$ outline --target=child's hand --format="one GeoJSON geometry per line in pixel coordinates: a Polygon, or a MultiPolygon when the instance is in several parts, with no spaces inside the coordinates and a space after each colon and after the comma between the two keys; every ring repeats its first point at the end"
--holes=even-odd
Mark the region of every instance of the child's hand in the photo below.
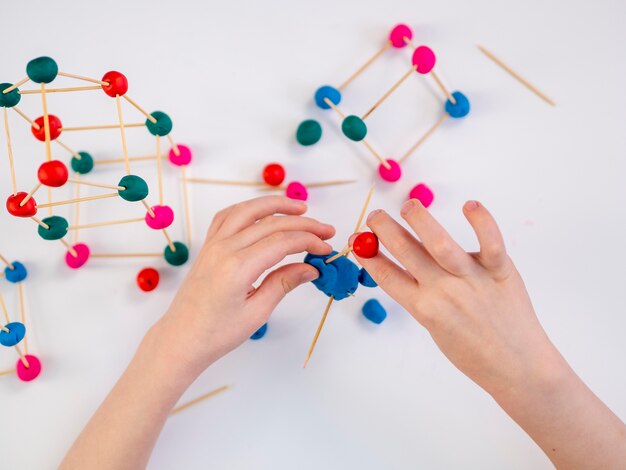
{"type": "Polygon", "coordinates": [[[626,459],[626,427],[579,379],[549,340],[535,314],[522,280],[506,252],[500,231],[490,213],[477,202],[471,201],[465,204],[463,212],[476,233],[480,246],[480,253],[466,253],[417,200],[410,200],[403,206],[401,214],[421,240],[417,239],[382,210],[370,214],[368,224],[383,244],[404,269],[381,253],[370,259],[357,258],[378,284],[428,330],[439,347],[453,364],[493,396],[503,408],[541,447],[557,468],[622,468],[626,459]]]}
{"type": "Polygon", "coordinates": [[[474,200],[465,204],[464,213],[477,235],[480,245],[480,254],[467,254],[417,200],[410,200],[403,206],[401,214],[418,236],[421,242],[383,211],[374,211],[368,218],[368,224],[391,254],[405,269],[397,265],[381,253],[372,259],[358,259],[378,284],[405,308],[419,322],[428,329],[436,343],[447,357],[463,372],[489,392],[523,382],[541,371],[536,369],[538,359],[553,348],[537,319],[522,280],[506,253],[503,240],[495,221],[486,209],[474,200]]]}
{"type": "Polygon", "coordinates": [[[263,273],[273,267],[288,255],[303,252],[325,255],[332,251],[332,247],[323,241],[335,235],[334,228],[310,218],[300,216],[308,209],[304,203],[279,196],[268,196],[236,204],[218,213],[209,228],[206,240],[195,262],[168,311],[156,328],[169,331],[168,336],[176,335],[177,345],[169,345],[184,363],[188,363],[195,373],[202,371],[214,361],[242,343],[266,322],[279,301],[295,287],[318,277],[317,269],[301,262],[285,265],[269,273],[257,289],[252,286],[263,273]]]}

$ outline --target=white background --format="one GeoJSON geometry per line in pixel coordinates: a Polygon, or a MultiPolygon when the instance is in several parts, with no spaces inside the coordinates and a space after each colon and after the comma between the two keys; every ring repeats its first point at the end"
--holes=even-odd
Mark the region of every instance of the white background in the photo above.
{"type": "MultiPolygon", "coordinates": [[[[337,225],[336,247],[344,246],[376,168],[369,153],[338,135],[335,115],[313,108],[311,95],[320,84],[339,84],[381,45],[393,24],[404,21],[414,28],[416,42],[430,45],[438,55],[438,70],[445,81],[471,98],[472,114],[462,121],[448,122],[407,163],[403,179],[395,185],[379,184],[372,205],[396,214],[410,187],[423,180],[437,193],[432,212],[467,249],[477,245],[459,210],[466,199],[477,198],[493,211],[503,229],[511,255],[524,276],[543,326],[578,373],[622,419],[626,418],[625,316],[624,181],[625,34],[626,6],[619,1],[388,1],[162,2],[74,2],[60,0],[11,5],[2,18],[0,82],[22,79],[27,61],[42,54],[56,58],[62,70],[98,77],[111,68],[125,72],[131,82],[130,95],[147,108],[166,110],[174,120],[174,138],[194,148],[193,176],[254,180],[264,164],[274,160],[286,164],[289,179],[307,181],[355,177],[357,185],[310,191],[310,214],[337,225]],[[474,45],[484,43],[552,96],[559,106],[547,106],[484,57],[474,45]],[[325,132],[320,144],[300,149],[292,137],[299,121],[309,116],[321,120],[325,132]]],[[[184,397],[189,399],[226,383],[234,389],[176,416],[167,423],[151,462],[150,468],[366,469],[434,468],[551,468],[547,459],[491,398],[450,365],[417,323],[379,291],[364,290],[334,306],[308,369],[301,369],[305,354],[327,298],[310,285],[295,291],[275,312],[265,339],[245,344],[202,375],[184,397]],[[363,302],[374,295],[388,307],[389,318],[379,327],[368,322],[358,312],[363,302]]],[[[31,272],[26,285],[32,352],[40,356],[45,369],[35,382],[24,384],[12,376],[0,377],[0,468],[13,469],[53,469],[126,365],[146,329],[162,314],[189,266],[172,269],[161,260],[95,261],[76,273],[64,266],[62,245],[40,239],[31,221],[14,219],[1,211],[0,253],[25,263],[31,272]],[[140,292],[133,283],[137,271],[149,263],[161,268],[163,283],[151,295],[140,292]]],[[[370,140],[384,155],[398,156],[440,115],[442,99],[432,82],[415,75],[369,119],[370,140]]],[[[358,114],[364,112],[408,67],[409,50],[389,53],[348,89],[341,107],[358,114]]],[[[115,103],[98,91],[50,98],[50,108],[69,125],[115,122],[115,103]]],[[[194,255],[215,210],[258,193],[252,189],[194,185],[191,189],[194,255]]],[[[135,225],[80,233],[95,251],[160,251],[165,245],[159,234],[135,225]]],[[[10,113],[19,187],[31,189],[44,150],[14,113],[10,113]]],[[[62,136],[66,144],[92,150],[98,159],[120,156],[120,140],[115,130],[62,136]]],[[[84,223],[141,215],[139,207],[110,199],[81,206],[84,223]]],[[[128,131],[133,155],[151,153],[154,146],[144,130],[128,131]]],[[[167,167],[166,198],[180,212],[179,173],[167,167]]],[[[0,188],[8,196],[10,188],[4,137],[0,137],[0,188]]],[[[0,286],[14,317],[17,312],[15,288],[3,281],[0,286]]],[[[41,114],[37,96],[27,96],[19,106],[33,116],[41,114]]],[[[120,166],[93,177],[114,184],[123,173],[120,166]]],[[[15,351],[4,350],[0,356],[0,370],[14,366],[15,351]]],[[[155,195],[154,169],[142,164],[135,171],[148,177],[155,195]]],[[[171,231],[178,240],[184,235],[180,216],[171,231]]],[[[128,122],[142,118],[126,106],[128,122]]],[[[54,198],[70,197],[69,189],[60,189],[54,198]]],[[[57,146],[54,155],[69,159],[57,146]]]]}

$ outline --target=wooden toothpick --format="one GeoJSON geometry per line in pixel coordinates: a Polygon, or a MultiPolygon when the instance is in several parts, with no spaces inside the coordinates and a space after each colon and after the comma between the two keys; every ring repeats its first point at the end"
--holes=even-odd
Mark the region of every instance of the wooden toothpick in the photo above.
{"type": "MultiPolygon", "coordinates": [[[[332,181],[323,182],[307,183],[301,183],[308,188],[316,188],[332,186],[339,185],[350,184],[355,182],[358,180],[336,180],[332,181]]],[[[279,186],[275,186],[263,185],[266,186],[261,189],[267,191],[276,190],[284,190],[288,187],[284,185],[279,186]]]]}
{"type": "MultiPolygon", "coordinates": [[[[122,158],[118,158],[114,159],[104,159],[94,160],[94,165],[111,164],[124,163],[126,159],[122,158]]],[[[150,156],[145,156],[129,157],[128,160],[131,161],[139,161],[156,160],[157,157],[153,155],[148,155],[150,156]]]]}
{"type": "Polygon", "coordinates": [[[123,258],[130,257],[128,258],[141,257],[161,257],[164,255],[161,253],[113,253],[101,254],[98,253],[94,254],[90,254],[90,258],[123,258]]]}
{"type": "Polygon", "coordinates": [[[389,90],[383,94],[383,96],[362,116],[362,120],[364,120],[381,104],[396,90],[398,89],[400,85],[414,73],[416,69],[415,64],[389,89],[389,90]]]}
{"type": "Polygon", "coordinates": [[[248,182],[244,181],[224,180],[217,179],[197,178],[187,178],[187,182],[202,183],[207,184],[222,185],[245,186],[264,187],[268,186],[265,182],[248,182]]]}
{"type": "Polygon", "coordinates": [[[51,229],[50,228],[50,226],[39,219],[33,216],[30,217],[30,218],[43,228],[47,230],[51,229]]]}
{"type": "Polygon", "coordinates": [[[156,135],[156,144],[157,166],[158,190],[159,204],[163,206],[163,185],[162,168],[162,164],[161,145],[160,136],[156,135]]]}
{"type": "Polygon", "coordinates": [[[456,101],[449,90],[437,74],[433,68],[430,72],[430,74],[433,78],[435,81],[437,85],[452,104],[456,104],[456,101]]]}
{"type": "Polygon", "coordinates": [[[10,323],[10,320],[4,299],[0,292],[0,306],[2,310],[5,320],[6,323],[10,323]]]}
{"type": "MultiPolygon", "coordinates": [[[[18,345],[14,345],[14,347],[18,353],[19,356],[21,361],[26,368],[28,369],[30,366],[30,365],[27,359],[22,352],[18,345]]],[[[26,338],[26,336],[24,339],[25,342],[26,338]]]]}
{"type": "Polygon", "coordinates": [[[66,150],[71,154],[78,160],[82,160],[82,156],[77,152],[70,147],[68,146],[57,138],[55,141],[57,144],[66,150]]]}
{"type": "MultiPolygon", "coordinates": [[[[79,228],[80,203],[76,203],[74,206],[75,211],[74,212],[74,226],[79,228]]],[[[80,191],[81,185],[76,183],[75,188],[75,199],[80,199],[80,191]]],[[[73,242],[74,244],[78,243],[79,231],[78,229],[75,229],[73,233],[73,242]]],[[[80,173],[77,173],[75,179],[80,181],[80,173]]],[[[70,228],[72,227],[68,227],[68,229],[70,228]]]]}
{"type": "Polygon", "coordinates": [[[172,252],[176,252],[176,248],[171,239],[166,229],[164,228],[162,231],[167,241],[169,247],[172,252]]]}
{"type": "Polygon", "coordinates": [[[146,202],[145,199],[141,200],[142,203],[149,215],[153,218],[155,217],[155,213],[154,212],[147,202],[146,202]]]}
{"type": "Polygon", "coordinates": [[[152,115],[147,112],[133,100],[126,94],[122,96],[122,97],[129,103],[134,107],[141,113],[149,120],[154,124],[156,124],[157,120],[152,115]]]}
{"type": "Polygon", "coordinates": [[[6,94],[12,91],[22,85],[26,83],[30,80],[29,77],[26,77],[17,82],[13,85],[3,90],[3,94],[6,94]]]}
{"type": "Polygon", "coordinates": [[[477,45],[478,49],[486,55],[490,59],[508,73],[514,78],[547,103],[552,106],[556,106],[556,103],[552,99],[542,92],[509,66],[491,52],[481,45],[477,45]]]}
{"type": "Polygon", "coordinates": [[[81,225],[77,225],[69,226],[67,230],[74,230],[76,234],[79,230],[91,228],[123,224],[139,222],[143,222],[145,220],[144,216],[139,218],[134,218],[118,220],[102,222],[81,225]]]}
{"type": "Polygon", "coordinates": [[[79,185],[83,185],[102,188],[113,189],[118,191],[122,191],[126,189],[125,187],[117,185],[112,185],[101,183],[89,182],[82,180],[78,178],[68,178],[67,182],[73,183],[79,185]]]}
{"type": "MultiPolygon", "coordinates": [[[[46,89],[47,94],[48,93],[76,92],[81,91],[101,90],[102,88],[99,86],[85,86],[83,87],[79,87],[57,88],[50,88],[46,89]]],[[[20,90],[19,94],[23,95],[32,94],[37,94],[41,93],[41,90],[35,89],[30,90],[20,90]]]]}
{"type": "Polygon", "coordinates": [[[127,146],[125,133],[122,112],[120,96],[116,94],[116,103],[119,122],[119,126],[121,134],[124,162],[127,175],[130,175],[130,166],[127,146]]]}
{"type": "Polygon", "coordinates": [[[444,113],[438,120],[423,136],[418,139],[416,143],[412,145],[409,149],[403,156],[398,159],[398,163],[402,163],[428,138],[435,132],[437,128],[443,124],[449,116],[449,113],[444,113]]]}
{"type": "Polygon", "coordinates": [[[14,269],[14,265],[10,262],[3,256],[0,253],[0,260],[8,267],[12,270],[14,269]]]}
{"type": "Polygon", "coordinates": [[[41,82],[41,93],[43,112],[44,131],[45,139],[46,161],[51,161],[51,147],[50,142],[51,142],[49,118],[47,106],[46,92],[45,83],[41,82]]]}
{"type": "Polygon", "coordinates": [[[107,82],[100,80],[84,76],[59,71],[57,75],[80,80],[94,83],[105,86],[111,85],[107,82]]]}
{"type": "Polygon", "coordinates": [[[55,206],[71,204],[79,202],[83,202],[88,201],[108,198],[120,196],[118,193],[109,193],[107,194],[79,198],[62,201],[58,201],[50,203],[44,204],[38,204],[38,208],[52,207],[55,206]]]}
{"type": "Polygon", "coordinates": [[[387,50],[391,47],[392,44],[391,41],[387,41],[383,47],[378,51],[369,59],[355,72],[337,88],[341,91],[346,88],[346,86],[362,73],[377,59],[387,50]]]}
{"type": "Polygon", "coordinates": [[[326,306],[319,324],[309,349],[303,367],[305,369],[309,361],[313,352],[319,337],[322,329],[324,325],[329,311],[334,300],[334,296],[331,295],[326,306]]]}
{"type": "Polygon", "coordinates": [[[12,374],[13,374],[17,371],[14,369],[8,369],[10,370],[0,371],[0,376],[12,374]]]}
{"type": "MultiPolygon", "coordinates": [[[[20,320],[23,325],[26,325],[25,312],[25,305],[23,287],[23,281],[17,282],[18,290],[18,296],[20,316],[20,320]]],[[[23,340],[24,342],[24,346],[26,354],[28,354],[28,335],[25,335],[23,340]]]]}
{"type": "MultiPolygon", "coordinates": [[[[111,124],[109,125],[93,125],[81,126],[67,127],[63,127],[59,129],[61,132],[80,131],[94,130],[107,129],[117,129],[121,127],[120,124],[111,124]]],[[[131,124],[124,123],[123,126],[125,128],[132,128],[145,127],[145,123],[129,123],[131,124]]]]}
{"type": "Polygon", "coordinates": [[[175,155],[178,156],[180,156],[180,150],[178,146],[173,139],[171,132],[167,134],[167,137],[173,150],[175,155]]]}
{"type": "MultiPolygon", "coordinates": [[[[59,239],[59,240],[71,254],[74,257],[78,257],[78,253],[76,251],[64,238],[59,239]]],[[[90,255],[90,257],[92,256],[94,255],[90,255]]]]}
{"type": "Polygon", "coordinates": [[[219,394],[229,389],[231,387],[227,385],[218,388],[192,400],[176,407],[170,412],[170,415],[173,415],[196,404],[209,398],[219,394]]]}
{"type": "MultiPolygon", "coordinates": [[[[30,118],[16,106],[12,107],[12,109],[21,117],[28,122],[31,126],[37,130],[41,129],[40,128],[39,124],[38,124],[33,120],[30,118]]],[[[6,108],[4,108],[5,110],[6,112],[6,108]]]]}
{"type": "Polygon", "coordinates": [[[12,187],[14,197],[17,193],[16,178],[14,164],[12,148],[9,128],[7,108],[5,107],[3,108],[4,116],[4,123],[6,138],[9,161],[11,178],[12,187]]]}
{"type": "Polygon", "coordinates": [[[183,197],[185,224],[187,244],[190,250],[191,248],[191,236],[190,215],[190,211],[188,197],[188,186],[187,181],[188,181],[186,169],[186,165],[181,166],[183,197]]]}
{"type": "Polygon", "coordinates": [[[20,203],[19,206],[22,207],[28,202],[42,185],[42,183],[38,182],[33,188],[20,203]]]}

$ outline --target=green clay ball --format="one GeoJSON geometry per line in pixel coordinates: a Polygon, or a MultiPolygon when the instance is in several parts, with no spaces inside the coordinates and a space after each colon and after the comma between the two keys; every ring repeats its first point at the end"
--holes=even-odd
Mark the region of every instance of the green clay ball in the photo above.
{"type": "Polygon", "coordinates": [[[58,73],[58,67],[56,62],[52,58],[43,56],[32,60],[27,64],[26,71],[28,76],[33,82],[40,83],[50,83],[55,79],[58,73]]]}
{"type": "Polygon", "coordinates": [[[38,233],[43,239],[48,240],[57,240],[63,238],[67,234],[68,228],[68,223],[66,219],[62,217],[58,216],[51,216],[46,218],[42,219],[43,224],[45,224],[50,228],[46,228],[40,225],[38,227],[38,233]]]}
{"type": "Polygon", "coordinates": [[[322,130],[321,126],[317,121],[313,120],[304,120],[298,127],[296,134],[296,138],[299,143],[304,146],[309,146],[314,144],[318,142],[322,135],[322,130]]]}
{"type": "Polygon", "coordinates": [[[154,123],[150,119],[146,119],[146,126],[149,131],[152,135],[159,136],[166,136],[171,132],[173,125],[172,121],[168,115],[160,111],[151,112],[151,116],[158,122],[154,123]]]}
{"type": "Polygon", "coordinates": [[[342,125],[342,130],[345,136],[354,141],[360,141],[364,139],[367,134],[367,127],[362,119],[357,116],[353,115],[349,115],[343,120],[342,125]]]}
{"type": "Polygon", "coordinates": [[[10,108],[16,106],[20,102],[21,98],[18,88],[16,88],[9,92],[5,94],[4,90],[14,85],[8,83],[0,83],[0,106],[3,107],[10,108]]]}
{"type": "Polygon", "coordinates": [[[189,255],[189,251],[186,245],[180,242],[175,241],[173,244],[176,250],[172,251],[169,245],[167,245],[164,251],[164,257],[167,262],[171,265],[175,266],[179,266],[187,262],[189,255]]]}
{"type": "Polygon", "coordinates": [[[133,175],[124,176],[119,182],[118,185],[125,188],[124,190],[118,190],[118,194],[127,201],[134,202],[143,200],[148,196],[149,192],[147,183],[140,177],[133,175]]]}
{"type": "Polygon", "coordinates": [[[78,154],[82,157],[79,159],[72,156],[71,163],[71,167],[74,172],[81,174],[87,174],[93,169],[94,165],[94,161],[90,154],[83,151],[79,151],[78,154]]]}

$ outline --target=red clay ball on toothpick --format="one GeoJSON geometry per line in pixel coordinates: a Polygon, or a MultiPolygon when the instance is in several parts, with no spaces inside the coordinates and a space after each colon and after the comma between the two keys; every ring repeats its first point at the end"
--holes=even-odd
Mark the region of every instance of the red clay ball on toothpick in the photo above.
{"type": "Polygon", "coordinates": [[[358,235],[354,240],[352,248],[355,254],[359,257],[368,259],[373,257],[377,255],[379,250],[379,244],[378,237],[374,233],[370,232],[363,232],[358,235]]]}
{"type": "Polygon", "coordinates": [[[271,186],[278,186],[284,181],[285,177],[285,170],[283,166],[279,164],[275,163],[271,163],[266,166],[263,171],[263,179],[265,183],[271,186]]]}

